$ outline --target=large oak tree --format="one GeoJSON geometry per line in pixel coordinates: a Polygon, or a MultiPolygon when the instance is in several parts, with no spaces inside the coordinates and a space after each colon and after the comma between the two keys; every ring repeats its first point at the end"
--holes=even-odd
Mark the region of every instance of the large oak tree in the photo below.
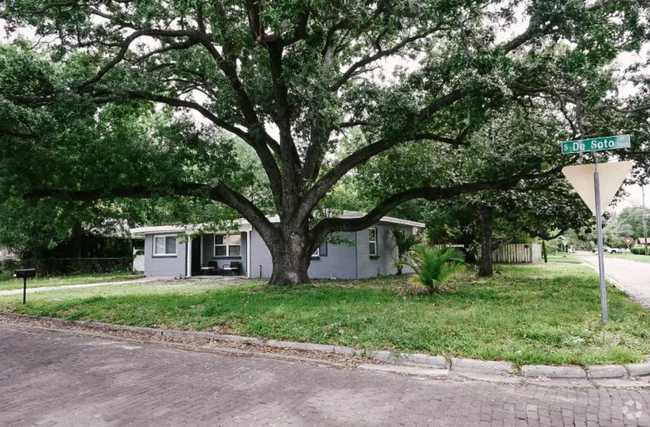
{"type": "MultiPolygon", "coordinates": [[[[483,112],[500,106],[503,100],[551,95],[571,97],[588,95],[592,88],[577,86],[575,77],[600,68],[623,50],[637,49],[646,32],[647,13],[641,1],[619,0],[517,0],[507,1],[481,0],[215,0],[143,0],[82,1],[16,0],[5,4],[6,30],[27,27],[56,51],[51,60],[67,63],[74,55],[76,67],[68,67],[62,84],[51,86],[26,85],[26,91],[1,89],[4,100],[22,108],[43,108],[65,96],[84,104],[155,103],[200,116],[197,126],[218,129],[245,142],[255,153],[264,170],[279,223],[271,224],[258,204],[245,195],[226,167],[211,167],[212,177],[197,172],[173,174],[173,179],[152,180],[144,174],[129,185],[122,180],[89,179],[72,186],[32,182],[28,197],[64,197],[77,200],[165,195],[200,197],[229,205],[252,223],[269,247],[275,264],[271,283],[292,284],[306,281],[311,253],[329,233],[365,229],[400,204],[418,198],[436,200],[466,192],[512,186],[522,178],[543,171],[543,163],[513,171],[498,179],[461,183],[442,177],[440,185],[415,187],[389,194],[362,218],[350,219],[333,218],[314,219],[313,211],[338,181],[364,162],[395,147],[421,141],[438,141],[451,146],[461,144],[470,130],[481,122],[483,112]],[[360,127],[367,142],[336,162],[331,157],[347,128],[360,127]]],[[[29,133],[14,122],[12,138],[29,133]]]]}

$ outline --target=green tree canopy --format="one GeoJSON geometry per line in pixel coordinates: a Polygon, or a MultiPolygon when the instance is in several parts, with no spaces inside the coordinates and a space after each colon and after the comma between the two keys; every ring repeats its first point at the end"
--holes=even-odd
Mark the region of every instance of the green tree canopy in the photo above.
{"type": "MultiPolygon", "coordinates": [[[[432,0],[410,1],[312,0],[131,1],[127,2],[18,0],[6,3],[3,15],[7,30],[28,28],[38,38],[47,39],[54,52],[41,51],[55,63],[51,71],[38,61],[3,82],[0,93],[12,119],[4,134],[22,138],[25,156],[36,150],[29,142],[30,129],[23,124],[29,115],[41,116],[43,105],[57,110],[59,116],[89,110],[94,105],[106,106],[106,115],[132,107],[157,113],[153,105],[171,107],[168,146],[97,143],[98,155],[83,155],[71,162],[85,166],[64,178],[59,168],[73,165],[57,161],[35,181],[22,176],[10,185],[31,197],[66,197],[76,200],[169,195],[200,197],[229,205],[253,224],[269,247],[274,261],[272,283],[305,282],[311,254],[328,233],[366,228],[400,204],[416,199],[436,200],[466,192],[516,184],[522,176],[544,170],[544,161],[507,166],[497,181],[460,182],[453,173],[426,185],[389,192],[362,219],[314,218],[313,211],[344,176],[374,157],[402,145],[442,143],[449,149],[462,143],[469,131],[483,122],[486,113],[510,102],[532,103],[550,98],[566,107],[566,115],[578,117],[576,135],[591,132],[581,114],[601,102],[612,87],[601,71],[623,50],[637,50],[647,31],[647,11],[643,2],[624,0],[579,1],[575,0],[432,0]],[[230,168],[228,142],[221,131],[246,143],[259,159],[280,224],[271,224],[264,209],[245,192],[247,187],[230,168]],[[360,127],[366,142],[338,161],[330,161],[347,128],[360,127]],[[93,179],[101,172],[112,179],[93,179]]],[[[69,144],[56,140],[42,152],[69,151],[69,144]]]]}

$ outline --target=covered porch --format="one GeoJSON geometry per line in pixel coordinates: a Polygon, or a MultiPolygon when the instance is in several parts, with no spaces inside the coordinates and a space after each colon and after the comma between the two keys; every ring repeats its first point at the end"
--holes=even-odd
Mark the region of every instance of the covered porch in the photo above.
{"type": "Polygon", "coordinates": [[[188,242],[189,246],[188,250],[191,254],[190,265],[191,276],[242,276],[249,277],[250,267],[250,231],[233,231],[226,232],[205,233],[194,237],[188,242]]]}

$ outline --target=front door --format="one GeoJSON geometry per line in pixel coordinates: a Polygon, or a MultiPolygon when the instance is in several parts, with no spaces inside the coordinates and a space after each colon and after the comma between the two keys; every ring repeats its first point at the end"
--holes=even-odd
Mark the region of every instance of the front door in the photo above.
{"type": "Polygon", "coordinates": [[[201,274],[201,246],[202,248],[201,241],[201,236],[192,238],[192,245],[191,264],[192,276],[199,275],[201,274]]]}

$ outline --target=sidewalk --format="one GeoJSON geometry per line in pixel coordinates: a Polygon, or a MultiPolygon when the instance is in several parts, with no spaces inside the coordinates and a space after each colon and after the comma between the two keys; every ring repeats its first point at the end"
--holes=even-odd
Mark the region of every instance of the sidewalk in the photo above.
{"type": "MultiPolygon", "coordinates": [[[[149,277],[147,278],[143,278],[123,281],[105,282],[59,286],[41,287],[29,288],[29,280],[27,286],[27,293],[42,292],[56,290],[83,288],[116,285],[139,284],[157,281],[173,279],[170,276],[169,278],[163,277],[149,277]]],[[[24,289],[20,289],[4,290],[0,292],[0,296],[22,294],[24,289]]]]}

